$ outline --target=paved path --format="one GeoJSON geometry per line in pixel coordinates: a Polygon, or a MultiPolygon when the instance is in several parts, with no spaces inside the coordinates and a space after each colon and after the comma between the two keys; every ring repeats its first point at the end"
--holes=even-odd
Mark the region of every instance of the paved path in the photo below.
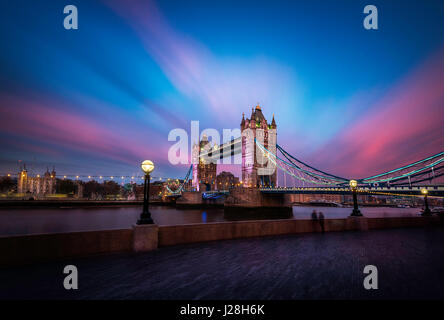
{"type": "Polygon", "coordinates": [[[71,260],[60,262],[0,269],[0,298],[53,299],[364,299],[401,299],[405,298],[444,299],[444,228],[426,229],[398,229],[363,232],[352,232],[294,235],[224,241],[167,247],[151,252],[139,254],[120,254],[71,260]],[[379,290],[366,291],[363,287],[363,267],[371,263],[379,268],[379,290]],[[63,267],[67,264],[77,265],[79,272],[79,290],[63,290],[63,267]]]}

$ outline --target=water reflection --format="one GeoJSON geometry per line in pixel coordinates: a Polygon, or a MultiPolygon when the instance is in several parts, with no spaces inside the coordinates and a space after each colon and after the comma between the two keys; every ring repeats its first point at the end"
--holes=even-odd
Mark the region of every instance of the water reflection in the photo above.
{"type": "MultiPolygon", "coordinates": [[[[14,208],[0,208],[0,235],[11,235],[68,232],[127,228],[131,228],[140,216],[141,207],[109,207],[105,208],[28,208],[24,209],[14,208]]],[[[154,222],[159,225],[175,225],[199,223],[205,223],[225,221],[223,208],[215,208],[180,210],[173,207],[159,206],[154,206],[150,208],[154,222]]],[[[313,209],[323,212],[326,219],[345,218],[350,214],[352,208],[320,207],[293,207],[293,219],[309,219],[313,209]]],[[[396,208],[380,207],[374,208],[362,207],[361,212],[369,218],[376,217],[417,216],[419,212],[419,208],[396,208]]]]}

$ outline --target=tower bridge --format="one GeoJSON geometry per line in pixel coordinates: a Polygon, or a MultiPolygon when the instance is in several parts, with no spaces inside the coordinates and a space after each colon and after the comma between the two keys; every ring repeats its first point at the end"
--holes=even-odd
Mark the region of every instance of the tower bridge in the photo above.
{"type": "MultiPolygon", "coordinates": [[[[384,172],[368,177],[354,180],[332,174],[316,168],[298,159],[277,143],[277,127],[274,115],[271,122],[267,121],[260,106],[252,107],[250,118],[243,116],[240,125],[241,136],[221,145],[211,145],[206,136],[197,144],[193,148],[193,163],[188,172],[184,184],[192,177],[192,186],[195,191],[202,191],[208,199],[223,195],[238,193],[247,194],[243,190],[250,189],[257,199],[257,192],[271,199],[279,199],[279,195],[288,194],[333,194],[347,195],[352,190],[354,194],[363,195],[409,196],[422,196],[426,195],[439,197],[444,196],[444,185],[442,177],[444,173],[444,151],[421,160],[384,172]],[[242,169],[242,176],[241,185],[232,192],[228,190],[218,190],[215,183],[218,163],[224,159],[237,156],[242,169]],[[283,176],[279,184],[277,178],[279,172],[283,176]],[[291,179],[294,184],[289,187],[291,179]],[[353,182],[355,187],[350,187],[353,182]]],[[[184,189],[182,185],[179,194],[184,189]]]]}

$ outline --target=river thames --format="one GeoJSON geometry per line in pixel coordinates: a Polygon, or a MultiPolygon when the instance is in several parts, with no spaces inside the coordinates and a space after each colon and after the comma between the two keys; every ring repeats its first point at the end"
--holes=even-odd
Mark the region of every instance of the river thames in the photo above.
{"type": "MultiPolygon", "coordinates": [[[[120,229],[130,228],[137,220],[142,209],[137,206],[122,207],[80,208],[0,208],[0,236],[69,232],[120,229]]],[[[173,207],[161,206],[152,206],[150,209],[154,222],[159,225],[176,225],[200,223],[206,223],[226,221],[223,208],[187,209],[177,209],[173,207]]],[[[310,219],[312,210],[322,211],[326,219],[345,218],[349,216],[352,208],[300,206],[293,206],[293,219],[310,219]]],[[[369,218],[392,217],[419,216],[420,208],[367,207],[361,207],[361,212],[369,218]]]]}

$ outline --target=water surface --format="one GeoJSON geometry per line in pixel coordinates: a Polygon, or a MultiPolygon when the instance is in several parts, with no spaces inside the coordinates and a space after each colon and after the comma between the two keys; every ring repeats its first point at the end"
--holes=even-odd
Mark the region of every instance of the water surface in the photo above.
{"type": "MultiPolygon", "coordinates": [[[[128,207],[84,208],[0,208],[0,236],[12,235],[51,233],[131,228],[142,212],[140,207],[133,206],[128,207]]],[[[223,208],[193,209],[184,210],[163,206],[151,206],[150,211],[156,224],[164,226],[225,221],[223,208]]],[[[294,206],[293,211],[293,219],[310,219],[312,210],[322,211],[327,219],[340,218],[345,218],[351,214],[352,208],[294,206]]],[[[362,207],[361,212],[368,217],[385,217],[416,216],[420,213],[418,208],[362,207]]]]}

